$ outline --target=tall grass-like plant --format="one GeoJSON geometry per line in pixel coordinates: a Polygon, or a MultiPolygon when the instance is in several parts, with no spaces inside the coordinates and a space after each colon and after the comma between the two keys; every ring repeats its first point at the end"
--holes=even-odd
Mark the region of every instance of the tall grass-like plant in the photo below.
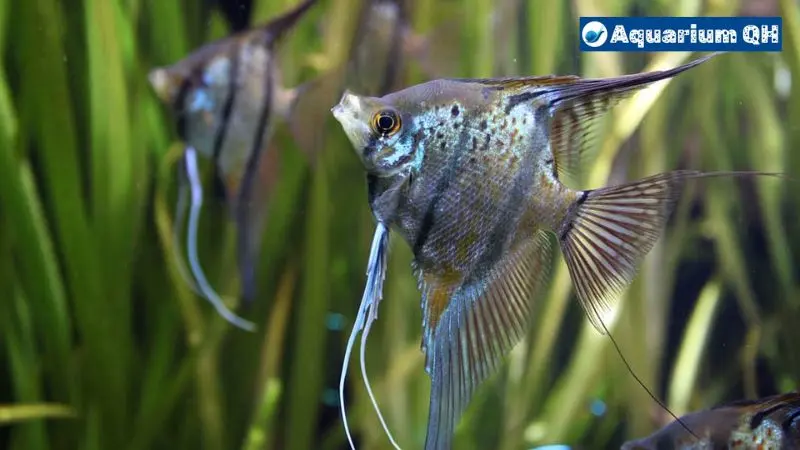
{"type": "MultiPolygon", "coordinates": [[[[173,63],[204,43],[235,31],[224,11],[240,9],[255,26],[292,6],[293,0],[260,0],[223,9],[209,2],[138,0],[26,1],[0,2],[0,353],[0,447],[12,449],[337,449],[346,446],[335,393],[344,344],[363,289],[369,240],[374,224],[367,206],[363,169],[329,113],[305,126],[325,129],[324,150],[310,165],[282,127],[270,145],[281,157],[280,175],[271,200],[259,264],[259,297],[245,313],[259,325],[255,334],[233,329],[184,283],[176,266],[172,232],[180,147],[171,114],[158,102],[145,77],[150,68],[173,63]]],[[[714,180],[693,185],[607,324],[637,376],[678,414],[736,399],[796,389],[800,370],[800,285],[800,190],[795,182],[714,180]]],[[[678,168],[781,171],[800,178],[800,6],[792,0],[775,0],[764,13],[783,16],[784,50],[779,54],[726,54],[674,80],[653,86],[617,106],[599,126],[585,169],[573,188],[592,188],[678,168]]],[[[589,325],[577,303],[562,258],[556,257],[547,293],[536,300],[534,324],[499,372],[480,388],[456,432],[456,449],[516,449],[556,442],[606,448],[653,431],[670,419],[633,379],[608,340],[589,325]]],[[[555,73],[606,76],[672,67],[695,57],[686,53],[626,54],[577,52],[579,15],[736,15],[757,6],[752,2],[637,2],[630,0],[555,2],[540,0],[408,0],[413,30],[434,34],[460,11],[453,78],[555,73]]],[[[408,247],[394,240],[383,303],[366,352],[370,378],[390,426],[405,449],[423,446],[430,387],[420,348],[421,313],[408,247]]],[[[287,38],[280,52],[286,84],[298,85],[348,61],[361,0],[322,0],[287,38]]],[[[214,286],[227,298],[239,295],[233,228],[225,206],[211,197],[204,206],[199,255],[214,286]]],[[[359,448],[390,448],[354,368],[346,391],[359,448]]],[[[413,61],[402,76],[404,86],[425,80],[424,70],[413,61]]]]}

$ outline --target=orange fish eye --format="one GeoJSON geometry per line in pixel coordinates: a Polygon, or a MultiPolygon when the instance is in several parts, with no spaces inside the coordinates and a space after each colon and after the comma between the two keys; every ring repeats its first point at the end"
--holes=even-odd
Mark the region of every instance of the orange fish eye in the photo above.
{"type": "Polygon", "coordinates": [[[374,131],[386,137],[395,134],[401,128],[401,120],[398,114],[392,110],[382,110],[373,116],[372,124],[374,131]]]}

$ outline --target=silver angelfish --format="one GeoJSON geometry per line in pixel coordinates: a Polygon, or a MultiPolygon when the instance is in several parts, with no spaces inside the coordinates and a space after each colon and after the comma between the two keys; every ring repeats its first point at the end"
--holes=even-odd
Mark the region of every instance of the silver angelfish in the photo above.
{"type": "MultiPolygon", "coordinates": [[[[526,332],[534,299],[547,278],[552,252],[549,236],[554,234],[565,258],[578,298],[591,323],[603,334],[602,316],[633,279],[640,261],[652,249],[687,180],[709,176],[758,175],[762,173],[701,172],[689,170],[671,171],[622,185],[586,190],[574,190],[561,183],[561,177],[577,168],[590,125],[624,97],[649,84],[675,76],[712,58],[713,54],[669,70],[600,79],[584,79],[574,76],[551,76],[495,79],[442,79],[423,83],[377,98],[346,92],[332,110],[367,171],[369,205],[379,226],[376,238],[391,229],[398,233],[414,252],[413,268],[420,282],[423,316],[422,348],[432,385],[425,449],[450,449],[455,427],[479,385],[497,370],[507,354],[526,332]]],[[[373,321],[381,291],[369,283],[357,321],[373,321]]],[[[385,273],[380,260],[370,260],[371,273],[385,273]]]]}

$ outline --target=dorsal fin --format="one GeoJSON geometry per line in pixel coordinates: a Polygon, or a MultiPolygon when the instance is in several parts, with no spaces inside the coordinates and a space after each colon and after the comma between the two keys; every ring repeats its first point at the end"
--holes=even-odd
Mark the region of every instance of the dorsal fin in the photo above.
{"type": "Polygon", "coordinates": [[[577,175],[584,155],[591,142],[595,126],[600,118],[614,106],[627,97],[655,82],[667,79],[705,62],[718,54],[714,53],[668,70],[656,71],[599,79],[580,79],[553,81],[548,89],[544,90],[542,97],[547,100],[551,110],[550,141],[558,175],[564,177],[573,177],[577,175]]]}

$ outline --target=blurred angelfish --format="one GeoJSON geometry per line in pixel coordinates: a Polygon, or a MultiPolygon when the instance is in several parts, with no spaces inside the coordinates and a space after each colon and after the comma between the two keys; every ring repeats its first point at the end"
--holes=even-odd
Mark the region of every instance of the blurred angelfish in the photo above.
{"type": "MultiPolygon", "coordinates": [[[[211,159],[215,169],[215,184],[222,185],[231,214],[237,225],[237,254],[242,296],[245,301],[251,301],[255,295],[255,264],[267,208],[267,198],[276,177],[278,153],[268,145],[278,118],[287,121],[296,139],[299,128],[292,126],[300,115],[296,106],[301,94],[306,94],[312,82],[293,89],[283,88],[275,47],[282,38],[318,0],[306,0],[264,25],[207,44],[171,66],[153,69],[149,75],[150,83],[161,100],[171,106],[177,118],[179,135],[186,145],[183,174],[187,176],[192,195],[187,242],[192,277],[189,281],[195,290],[210,301],[223,317],[240,328],[253,329],[253,324],[238,317],[228,309],[206,279],[197,258],[197,230],[202,194],[195,153],[211,159]]],[[[179,199],[179,212],[176,216],[176,227],[182,226],[182,207],[186,201],[186,183],[182,183],[179,199]]],[[[300,136],[300,147],[311,157],[314,150],[301,144],[309,140],[300,136]]]]}
{"type": "Polygon", "coordinates": [[[454,64],[458,61],[456,53],[458,31],[453,29],[459,24],[453,17],[445,24],[427,35],[416,33],[409,24],[407,2],[402,0],[366,0],[363,5],[350,56],[346,85],[366,95],[382,95],[400,88],[401,77],[408,61],[412,60],[419,64],[425,75],[431,78],[439,77],[446,73],[452,73],[454,64]]]}
{"type": "Polygon", "coordinates": [[[703,411],[687,414],[680,418],[686,427],[677,422],[673,422],[645,438],[627,442],[622,446],[622,450],[657,450],[722,449],[743,450],[747,449],[772,450],[800,449],[800,393],[794,392],[758,399],[728,403],[703,411]],[[687,426],[693,434],[686,431],[687,426]]]}
{"type": "Polygon", "coordinates": [[[533,298],[544,286],[551,261],[550,233],[555,235],[563,253],[581,305],[598,331],[605,332],[602,316],[634,278],[639,263],[657,241],[687,179],[711,176],[760,173],[673,171],[626,184],[590,190],[574,190],[561,183],[560,176],[577,168],[590,125],[622,98],[652,83],[673,77],[710,59],[710,55],[669,70],[600,79],[583,79],[573,75],[495,79],[438,79],[380,97],[361,96],[347,91],[332,111],[367,170],[368,202],[378,223],[368,269],[367,286],[345,356],[346,364],[355,336],[363,327],[362,352],[371,322],[376,318],[385,273],[389,229],[395,229],[413,250],[413,266],[422,294],[423,324],[422,348],[432,385],[425,449],[449,450],[455,427],[479,385],[497,371],[505,356],[527,331],[533,298]]]}

